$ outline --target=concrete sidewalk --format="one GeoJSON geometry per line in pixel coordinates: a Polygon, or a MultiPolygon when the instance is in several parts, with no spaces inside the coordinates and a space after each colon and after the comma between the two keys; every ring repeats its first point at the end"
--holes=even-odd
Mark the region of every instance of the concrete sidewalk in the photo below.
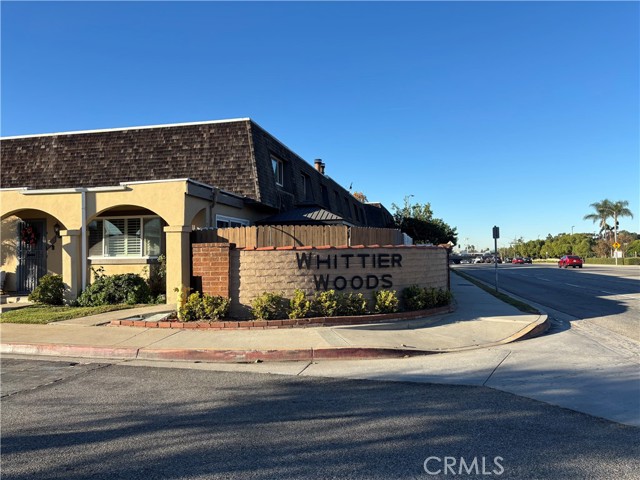
{"type": "Polygon", "coordinates": [[[105,326],[111,320],[122,319],[143,313],[157,313],[169,310],[170,306],[162,305],[122,311],[42,325],[0,324],[0,353],[101,358],[206,361],[215,362],[238,362],[399,357],[459,351],[498,345],[538,335],[546,331],[548,324],[547,316],[526,314],[492,296],[459,276],[451,274],[451,288],[455,298],[455,312],[412,320],[362,325],[263,330],[204,331],[105,326]]]}

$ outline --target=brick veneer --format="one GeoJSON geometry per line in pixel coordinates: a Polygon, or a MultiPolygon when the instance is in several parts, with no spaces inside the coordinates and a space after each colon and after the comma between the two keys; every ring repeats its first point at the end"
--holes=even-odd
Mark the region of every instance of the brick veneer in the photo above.
{"type": "Polygon", "coordinates": [[[192,244],[193,260],[193,276],[201,277],[203,293],[229,298],[230,257],[229,252],[236,245],[227,243],[203,243],[203,244],[192,244]]]}
{"type": "Polygon", "coordinates": [[[411,285],[448,289],[448,258],[446,249],[440,247],[408,246],[292,247],[245,249],[235,249],[232,243],[193,244],[193,275],[202,278],[202,292],[211,295],[220,295],[231,298],[230,317],[241,319],[250,318],[250,302],[265,291],[281,292],[289,299],[297,288],[311,295],[325,288],[318,288],[317,277],[328,276],[332,280],[326,285],[328,290],[334,288],[336,279],[340,279],[339,286],[346,284],[342,291],[363,293],[372,305],[374,291],[384,288],[396,290],[400,296],[402,290],[411,285]],[[302,254],[314,256],[309,266],[298,259],[302,254]],[[401,261],[393,262],[394,255],[401,257],[401,261]],[[347,267],[345,256],[349,256],[351,263],[347,267]],[[316,262],[317,256],[323,259],[321,263],[316,262]],[[330,263],[325,263],[325,258],[331,258],[330,263]],[[355,287],[350,281],[355,278],[355,287]]]}

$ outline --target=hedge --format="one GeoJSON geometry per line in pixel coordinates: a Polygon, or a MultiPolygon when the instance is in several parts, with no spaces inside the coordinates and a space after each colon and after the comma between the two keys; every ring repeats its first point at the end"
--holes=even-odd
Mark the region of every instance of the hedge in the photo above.
{"type": "MultiPolygon", "coordinates": [[[[587,264],[614,265],[616,264],[616,258],[588,258],[583,261],[587,264]]],[[[640,265],[640,257],[628,257],[626,258],[618,258],[618,265],[640,265]]]]}

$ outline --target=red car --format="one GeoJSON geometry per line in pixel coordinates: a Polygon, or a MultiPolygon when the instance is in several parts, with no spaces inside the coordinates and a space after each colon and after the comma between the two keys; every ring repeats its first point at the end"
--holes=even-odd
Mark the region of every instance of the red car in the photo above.
{"type": "Polygon", "coordinates": [[[514,257],[511,263],[514,264],[523,264],[525,263],[523,258],[517,257],[515,259],[514,257]]]}
{"type": "Polygon", "coordinates": [[[564,255],[558,262],[558,267],[561,268],[563,267],[566,268],[570,266],[574,267],[583,268],[583,260],[579,256],[573,255],[564,255]]]}

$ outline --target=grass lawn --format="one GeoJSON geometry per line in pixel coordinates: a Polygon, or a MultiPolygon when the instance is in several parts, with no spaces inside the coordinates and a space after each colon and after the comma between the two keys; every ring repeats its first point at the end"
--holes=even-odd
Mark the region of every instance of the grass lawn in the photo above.
{"type": "Polygon", "coordinates": [[[4,312],[0,314],[0,323],[44,324],[81,317],[136,307],[138,305],[130,305],[122,304],[120,305],[108,305],[93,307],[46,306],[44,305],[32,305],[17,309],[4,312]]]}

